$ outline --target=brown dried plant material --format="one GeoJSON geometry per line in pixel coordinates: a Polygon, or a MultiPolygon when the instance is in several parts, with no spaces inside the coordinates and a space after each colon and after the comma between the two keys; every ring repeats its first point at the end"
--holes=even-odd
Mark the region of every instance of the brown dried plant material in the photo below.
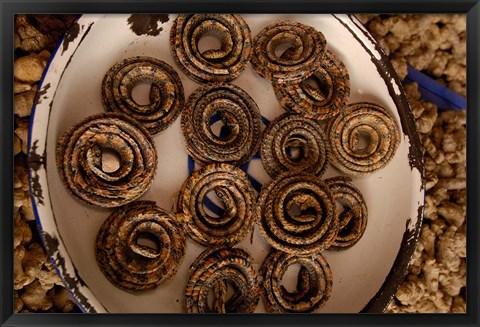
{"type": "Polygon", "coordinates": [[[15,248],[14,253],[14,288],[15,290],[19,290],[33,281],[33,278],[25,274],[24,269],[23,271],[22,261],[25,255],[25,248],[21,245],[20,245],[15,248]]]}
{"type": "Polygon", "coordinates": [[[441,83],[465,96],[466,92],[466,15],[440,14],[442,15],[409,14],[411,15],[357,15],[378,41],[388,55],[392,55],[394,62],[401,63],[403,67],[394,66],[400,76],[407,64],[432,76],[440,78],[441,83]]]}
{"type": "Polygon", "coordinates": [[[47,46],[50,41],[48,35],[43,34],[30,23],[27,15],[17,15],[15,18],[15,25],[16,35],[18,35],[18,39],[17,41],[18,47],[27,52],[39,51],[47,46]]]}
{"type": "Polygon", "coordinates": [[[437,213],[445,219],[447,223],[454,226],[459,227],[465,222],[466,215],[465,208],[461,206],[454,203],[444,201],[437,208],[437,213]]]}
{"type": "Polygon", "coordinates": [[[38,55],[34,53],[29,54],[31,55],[20,57],[14,61],[14,77],[17,81],[29,84],[33,84],[39,82],[42,76],[43,71],[46,66],[48,59],[46,59],[44,55],[38,55]]]}
{"type": "Polygon", "coordinates": [[[452,304],[452,297],[439,290],[438,290],[433,294],[431,294],[431,297],[436,308],[437,308],[436,312],[441,313],[448,313],[452,304]]]}
{"type": "Polygon", "coordinates": [[[14,190],[14,214],[16,214],[23,205],[25,203],[26,199],[24,191],[21,189],[18,188],[14,190]]]}
{"type": "Polygon", "coordinates": [[[20,139],[17,135],[14,135],[14,156],[22,152],[22,143],[20,139]]]}
{"type": "Polygon", "coordinates": [[[25,92],[32,90],[32,85],[27,83],[17,82],[19,81],[14,81],[14,94],[17,94],[25,92]]]}
{"type": "Polygon", "coordinates": [[[14,113],[18,115],[20,117],[26,117],[30,116],[36,93],[36,89],[18,94],[14,96],[14,113]]]}
{"type": "Polygon", "coordinates": [[[437,217],[436,204],[437,204],[435,200],[431,195],[427,194],[425,198],[424,218],[424,219],[435,220],[436,220],[438,216],[437,217]]]}
{"type": "Polygon", "coordinates": [[[436,174],[432,172],[428,171],[425,174],[426,183],[425,188],[426,186],[426,190],[428,190],[435,186],[437,184],[438,180],[438,178],[436,174]]]}
{"type": "Polygon", "coordinates": [[[442,235],[445,231],[447,229],[447,225],[445,221],[445,220],[441,218],[441,217],[430,223],[430,227],[435,234],[437,236],[442,235]]]}
{"type": "Polygon", "coordinates": [[[15,215],[14,224],[14,247],[15,249],[19,244],[26,245],[31,242],[32,236],[32,232],[29,225],[21,218],[20,214],[15,215]]]}
{"type": "Polygon", "coordinates": [[[16,313],[20,312],[23,308],[24,304],[22,299],[19,296],[17,291],[14,291],[14,302],[13,307],[14,313],[16,313]]]}
{"type": "Polygon", "coordinates": [[[437,176],[441,178],[451,178],[455,177],[455,172],[452,166],[454,165],[452,165],[447,162],[442,162],[441,164],[435,167],[434,171],[437,176]]]}
{"type": "Polygon", "coordinates": [[[70,312],[75,308],[75,304],[64,287],[55,287],[53,288],[47,292],[47,294],[50,299],[54,304],[55,307],[59,309],[63,312],[70,312]]]}
{"type": "Polygon", "coordinates": [[[461,263],[461,258],[455,253],[454,244],[454,236],[457,229],[455,226],[451,225],[447,229],[443,235],[439,236],[439,240],[437,244],[437,255],[436,257],[439,263],[443,263],[449,271],[458,271],[461,263]]]}
{"type": "Polygon", "coordinates": [[[31,243],[27,249],[24,256],[22,260],[22,265],[23,269],[27,275],[32,276],[36,276],[47,259],[42,246],[38,243],[31,243]]]}
{"type": "Polygon", "coordinates": [[[424,250],[428,256],[433,257],[434,257],[435,253],[435,238],[436,236],[434,232],[430,229],[429,225],[423,225],[421,229],[420,240],[424,247],[424,250]]]}
{"type": "Polygon", "coordinates": [[[416,283],[412,282],[405,282],[400,286],[395,295],[396,298],[404,305],[408,305],[413,304],[420,300],[424,294],[424,290],[416,283]]]}
{"type": "Polygon", "coordinates": [[[35,219],[32,203],[29,191],[25,191],[26,199],[24,203],[20,209],[21,212],[23,217],[26,221],[34,221],[35,219]]]}
{"type": "Polygon", "coordinates": [[[445,271],[439,276],[439,281],[442,287],[443,292],[451,296],[458,296],[461,292],[462,288],[466,287],[466,262],[463,258],[460,263],[458,271],[445,271]]]}
{"type": "Polygon", "coordinates": [[[17,135],[21,141],[21,146],[23,154],[27,154],[28,131],[28,127],[29,123],[28,119],[24,118],[20,118],[22,119],[15,119],[17,127],[15,129],[15,135],[17,135]]]}
{"type": "Polygon", "coordinates": [[[47,290],[42,286],[38,280],[36,280],[25,287],[23,291],[20,295],[20,297],[23,301],[25,305],[29,310],[34,311],[45,311],[50,309],[53,305],[52,301],[48,298],[47,294],[47,290]]]}
{"type": "Polygon", "coordinates": [[[425,260],[423,264],[422,271],[424,275],[425,285],[426,283],[427,290],[430,294],[434,293],[438,291],[439,285],[440,268],[436,263],[436,259],[433,257],[429,257],[429,258],[425,260]]]}
{"type": "Polygon", "coordinates": [[[409,274],[410,273],[407,277],[415,276],[420,274],[421,272],[422,256],[424,247],[422,242],[419,242],[412,256],[408,270],[409,274]]]}
{"type": "Polygon", "coordinates": [[[435,305],[431,300],[431,299],[427,297],[423,297],[417,302],[412,305],[405,308],[403,312],[409,312],[428,313],[436,313],[437,309],[435,305]]]}
{"type": "Polygon", "coordinates": [[[460,296],[454,296],[452,302],[451,311],[450,309],[451,313],[465,313],[466,311],[466,303],[464,299],[460,296]]]}
{"type": "Polygon", "coordinates": [[[62,281],[53,268],[49,265],[46,264],[50,261],[47,261],[40,271],[36,275],[37,278],[39,282],[44,288],[49,289],[53,288],[56,285],[62,286],[64,285],[62,281]]]}
{"type": "Polygon", "coordinates": [[[26,52],[37,52],[45,49],[52,51],[62,35],[70,25],[71,26],[75,18],[75,15],[47,15],[49,14],[25,15],[15,15],[15,32],[18,36],[20,43],[18,44],[20,49],[26,52]]]}

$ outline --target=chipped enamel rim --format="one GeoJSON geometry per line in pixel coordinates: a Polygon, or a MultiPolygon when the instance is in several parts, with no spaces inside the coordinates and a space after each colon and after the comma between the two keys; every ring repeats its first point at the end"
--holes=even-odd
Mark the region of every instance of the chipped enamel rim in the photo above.
{"type": "MultiPolygon", "coordinates": [[[[32,203],[37,224],[42,241],[52,262],[70,294],[83,312],[108,312],[105,308],[78,274],[62,238],[55,224],[55,217],[50,199],[47,176],[46,163],[46,143],[50,113],[57,88],[72,57],[92,27],[102,17],[85,15],[78,19],[77,23],[68,32],[51,57],[40,83],[37,99],[31,115],[28,145],[29,179],[32,203]],[[45,222],[53,220],[53,224],[45,222]]],[[[418,170],[421,177],[421,184],[420,193],[424,194],[425,186],[423,160],[420,142],[414,119],[399,79],[385,53],[374,39],[358,20],[352,15],[332,15],[338,22],[352,34],[370,56],[379,73],[383,78],[400,117],[401,125],[403,133],[410,145],[408,153],[411,170],[418,170]]],[[[424,198],[419,203],[417,217],[408,219],[399,250],[390,271],[379,290],[360,312],[383,312],[387,306],[404,277],[404,273],[413,254],[420,232],[423,215],[424,198]]]]}

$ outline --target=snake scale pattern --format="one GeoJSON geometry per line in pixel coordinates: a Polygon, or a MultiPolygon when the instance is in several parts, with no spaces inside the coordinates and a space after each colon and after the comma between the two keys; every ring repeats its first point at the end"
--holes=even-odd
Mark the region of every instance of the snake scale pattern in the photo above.
{"type": "Polygon", "coordinates": [[[220,162],[238,165],[249,161],[258,149],[261,141],[262,125],[260,111],[254,100],[241,88],[232,84],[224,83],[212,83],[200,87],[191,94],[182,113],[181,122],[181,127],[185,140],[187,151],[194,159],[204,163],[211,163],[220,162]],[[211,128],[211,121],[216,117],[222,120],[227,131],[226,135],[216,135],[211,128]]]}
{"type": "Polygon", "coordinates": [[[318,311],[328,300],[332,291],[333,279],[331,268],[326,260],[320,253],[305,256],[286,253],[281,251],[272,249],[265,259],[260,268],[261,279],[263,286],[263,295],[267,309],[267,311],[277,313],[305,313],[318,311]],[[290,292],[282,285],[282,278],[289,267],[296,264],[300,266],[296,291],[290,292]]]}
{"type": "Polygon", "coordinates": [[[350,175],[363,175],[372,173],[383,168],[390,162],[399,146],[400,138],[400,131],[391,113],[378,104],[366,102],[350,104],[344,111],[342,115],[337,116],[329,122],[326,128],[327,136],[330,140],[332,164],[342,171],[350,175]],[[365,145],[361,143],[362,137],[368,140],[365,145]]]}
{"type": "Polygon", "coordinates": [[[145,193],[153,181],[157,167],[157,154],[152,140],[147,130],[137,122],[122,114],[110,113],[103,113],[90,116],[71,127],[58,139],[56,150],[56,163],[61,180],[68,191],[74,196],[87,204],[110,208],[120,206],[133,201],[145,193]],[[117,153],[120,159],[119,168],[112,172],[105,172],[102,166],[102,154],[106,149],[117,153]]]}
{"type": "Polygon", "coordinates": [[[323,128],[317,121],[310,119],[298,114],[284,113],[273,120],[265,131],[260,150],[262,163],[265,169],[272,178],[281,173],[285,172],[302,171],[312,173],[320,177],[326,171],[329,157],[329,146],[323,128]],[[297,154],[291,152],[292,149],[298,150],[297,154]]]}
{"type": "Polygon", "coordinates": [[[320,60],[320,65],[309,78],[298,81],[288,81],[281,83],[273,83],[275,94],[282,105],[285,109],[299,113],[308,118],[319,120],[325,120],[336,116],[346,107],[350,92],[350,84],[348,71],[343,63],[331,50],[327,49],[324,55],[320,60]],[[308,83],[309,80],[317,84],[317,88],[308,83]]]}
{"type": "Polygon", "coordinates": [[[234,247],[214,246],[207,249],[199,255],[189,269],[189,278],[185,292],[185,303],[186,311],[190,313],[250,313],[254,311],[260,299],[261,291],[257,270],[250,255],[243,249],[234,247]],[[226,300],[228,282],[233,283],[234,294],[226,300]],[[208,299],[208,293],[212,288],[214,291],[214,303],[213,307],[209,306],[208,299]]]}
{"type": "Polygon", "coordinates": [[[320,60],[323,56],[326,49],[326,41],[324,35],[312,27],[293,21],[280,21],[266,27],[261,31],[257,35],[254,39],[254,45],[251,63],[254,70],[262,77],[270,81],[280,83],[287,81],[296,81],[310,77],[320,65],[320,60]],[[283,47],[288,47],[283,53],[279,53],[283,47]]]}
{"type": "Polygon", "coordinates": [[[95,250],[99,267],[109,281],[123,290],[135,293],[154,289],[170,280],[176,273],[186,253],[186,236],[206,248],[190,266],[184,301],[185,311],[193,313],[254,312],[261,297],[268,312],[318,312],[329,299],[333,284],[332,270],[322,254],[324,250],[346,250],[359,242],[366,230],[368,217],[366,202],[350,177],[340,176],[321,179],[330,163],[344,173],[354,176],[372,173],[386,166],[394,156],[400,141],[400,132],[391,113],[380,105],[366,102],[349,104],[350,80],[346,66],[327,45],[325,36],[314,28],[295,21],[279,21],[265,27],[252,39],[250,28],[241,16],[225,14],[181,14],[174,20],[169,36],[171,53],[179,69],[188,77],[201,85],[185,100],[183,85],[175,69],[160,59],[143,56],[127,58],[113,65],[105,75],[101,87],[103,105],[108,113],[93,115],[74,125],[59,138],[56,150],[56,163],[62,182],[70,193],[83,202],[101,207],[116,208],[106,219],[97,234],[95,250]],[[150,186],[156,173],[157,156],[151,136],[163,131],[173,123],[180,114],[186,151],[202,165],[185,180],[177,197],[173,213],[163,210],[152,201],[137,200],[150,186]],[[249,64],[257,74],[270,82],[278,102],[287,112],[276,117],[264,131],[259,107],[248,93],[231,83],[249,64]],[[271,249],[258,269],[251,255],[235,245],[253,231],[255,222],[271,249]],[[259,149],[263,166],[272,179],[256,194],[246,173],[238,167],[250,160],[259,149]],[[101,153],[106,150],[114,150],[120,156],[120,166],[115,172],[104,172],[101,153]],[[141,82],[150,82],[149,104],[137,104],[132,96],[132,89],[141,82]],[[290,292],[282,284],[282,279],[291,265],[299,265],[296,289],[290,292]],[[203,204],[214,193],[224,207],[219,214],[209,212],[203,204]],[[220,48],[202,50],[201,40],[211,35],[220,41],[220,48]],[[141,244],[139,238],[146,233],[155,239],[156,248],[141,244]],[[215,119],[224,122],[220,136],[212,130],[215,119]],[[368,139],[366,146],[361,144],[362,137],[368,139]]]}
{"type": "Polygon", "coordinates": [[[109,69],[104,78],[102,84],[102,98],[103,104],[107,111],[120,112],[130,116],[144,125],[152,135],[160,132],[164,130],[174,122],[180,113],[184,105],[185,99],[183,86],[177,72],[168,64],[158,59],[144,56],[138,56],[129,58],[117,63],[109,69]],[[138,104],[132,96],[132,89],[141,82],[147,82],[151,83],[149,96],[150,104],[138,104]]]}
{"type": "Polygon", "coordinates": [[[137,292],[151,290],[166,282],[174,276],[185,255],[186,249],[186,241],[180,226],[173,215],[160,208],[152,201],[135,201],[125,206],[118,208],[109,215],[102,225],[96,238],[95,249],[97,260],[100,268],[110,282],[121,289],[131,292],[137,292]],[[156,241],[158,249],[154,249],[149,246],[140,244],[138,238],[146,234],[153,237],[156,241]]]}
{"type": "Polygon", "coordinates": [[[288,172],[278,176],[262,188],[258,201],[257,210],[257,221],[260,231],[270,245],[279,250],[289,253],[303,255],[317,253],[329,247],[337,233],[339,225],[335,202],[330,188],[317,176],[305,173],[288,172]]]}
{"type": "Polygon", "coordinates": [[[324,180],[332,192],[335,200],[339,202],[344,208],[343,212],[337,211],[339,226],[337,235],[328,249],[331,250],[343,250],[351,247],[359,241],[365,232],[368,218],[368,213],[366,204],[362,194],[352,183],[352,178],[344,176],[338,176],[324,180]]]}
{"type": "Polygon", "coordinates": [[[211,164],[193,172],[187,179],[183,185],[178,200],[177,209],[179,213],[177,217],[182,221],[186,233],[195,241],[204,246],[219,245],[234,245],[244,238],[253,229],[254,221],[254,211],[256,204],[256,194],[249,181],[247,174],[235,166],[227,164],[211,164]],[[204,205],[207,195],[213,191],[223,204],[224,210],[217,216],[207,212],[204,205]]]}
{"type": "Polygon", "coordinates": [[[252,44],[250,28],[241,16],[232,14],[221,15],[215,14],[186,14],[177,16],[171,29],[170,42],[173,55],[178,65],[187,76],[200,83],[217,82],[228,82],[239,76],[241,72],[245,69],[250,59],[252,52],[252,44]],[[220,49],[209,49],[202,52],[199,45],[201,38],[210,34],[221,41],[221,45],[220,49]]]}

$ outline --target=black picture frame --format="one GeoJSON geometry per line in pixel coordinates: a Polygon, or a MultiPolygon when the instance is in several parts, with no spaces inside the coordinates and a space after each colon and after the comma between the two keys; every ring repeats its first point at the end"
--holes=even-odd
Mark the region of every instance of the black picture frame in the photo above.
{"type": "Polygon", "coordinates": [[[0,223],[1,241],[0,260],[1,264],[0,287],[1,302],[0,307],[0,326],[46,326],[67,325],[71,326],[90,325],[142,326],[149,325],[250,325],[333,325],[436,325],[475,326],[479,325],[478,312],[478,279],[479,253],[478,236],[480,232],[478,221],[478,200],[479,132],[479,65],[480,57],[478,32],[479,28],[480,5],[478,0],[395,0],[390,1],[380,0],[364,1],[344,0],[316,1],[312,0],[286,1],[263,0],[199,1],[194,0],[162,1],[88,1],[78,2],[62,0],[15,1],[0,0],[2,47],[1,51],[2,73],[0,144],[1,153],[0,162],[0,204],[1,216],[0,223]],[[13,314],[13,131],[13,30],[14,14],[24,13],[101,13],[192,12],[280,13],[467,13],[467,161],[468,180],[467,191],[467,314],[293,314],[285,315],[259,314],[254,315],[240,314],[216,315],[154,314],[13,314]]]}

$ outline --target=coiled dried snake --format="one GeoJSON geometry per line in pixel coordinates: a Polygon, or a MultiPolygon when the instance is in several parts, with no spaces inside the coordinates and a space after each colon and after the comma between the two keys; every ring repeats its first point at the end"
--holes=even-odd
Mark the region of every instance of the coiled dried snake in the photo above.
{"type": "Polygon", "coordinates": [[[391,160],[396,152],[400,142],[400,132],[393,116],[384,108],[377,104],[365,102],[350,104],[342,113],[331,120],[327,125],[326,130],[327,138],[330,139],[332,164],[339,169],[344,172],[351,175],[360,175],[372,173],[385,167],[391,160]],[[365,147],[361,143],[363,135],[367,139],[365,147]]]}
{"type": "Polygon", "coordinates": [[[147,130],[135,121],[124,115],[113,113],[104,113],[90,116],[70,128],[59,138],[56,149],[56,163],[63,184],[72,195],[88,204],[103,207],[117,207],[128,203],[136,199],[146,192],[153,180],[157,166],[157,156],[153,142],[147,130]],[[119,168],[112,172],[105,172],[102,167],[102,152],[106,150],[112,150],[119,155],[119,168]]]}
{"type": "Polygon", "coordinates": [[[277,98],[284,108],[303,115],[308,118],[319,120],[324,120],[336,116],[347,104],[350,93],[350,84],[348,70],[342,62],[331,50],[327,49],[324,55],[320,60],[320,65],[309,78],[296,81],[286,81],[282,83],[273,83],[274,90],[277,98]],[[313,80],[317,83],[318,89],[308,83],[309,80],[313,80]]]}
{"type": "Polygon", "coordinates": [[[200,83],[217,82],[227,82],[233,80],[244,70],[250,59],[252,51],[252,43],[250,30],[247,24],[239,15],[229,14],[220,15],[218,14],[189,14],[187,15],[179,15],[175,20],[171,29],[170,42],[173,55],[180,68],[184,71],[186,75],[200,83]],[[200,39],[208,34],[215,34],[221,41],[221,49],[209,49],[202,52],[199,48],[200,39]]]}
{"type": "Polygon", "coordinates": [[[224,244],[232,245],[240,241],[253,229],[256,198],[255,192],[248,179],[247,175],[239,168],[226,164],[211,164],[196,170],[183,184],[178,200],[177,210],[179,211],[178,219],[182,221],[186,232],[193,240],[205,246],[224,244]],[[220,217],[215,217],[206,212],[203,201],[212,190],[223,202],[224,210],[220,217]]]}
{"type": "Polygon", "coordinates": [[[255,266],[253,264],[253,259],[249,256],[247,252],[239,248],[235,248],[219,246],[215,246],[207,249],[199,256],[191,266],[189,270],[189,279],[185,291],[185,303],[186,311],[190,313],[207,313],[211,312],[224,313],[250,313],[254,312],[260,298],[261,290],[255,266]],[[230,299],[226,300],[226,295],[227,281],[233,284],[235,293],[230,299]],[[208,293],[213,287],[215,298],[213,308],[208,305],[208,293]]]}
{"type": "Polygon", "coordinates": [[[339,224],[332,192],[328,187],[319,177],[310,174],[293,172],[281,174],[262,188],[258,201],[257,210],[257,221],[260,231],[270,245],[279,250],[289,253],[303,255],[317,253],[329,247],[337,233],[339,224]]]}
{"type": "Polygon", "coordinates": [[[352,183],[352,179],[350,177],[339,176],[327,179],[324,181],[329,187],[333,194],[335,200],[344,206],[343,212],[336,212],[339,216],[339,230],[337,235],[328,249],[331,250],[342,250],[350,248],[360,240],[366,229],[368,217],[368,213],[366,204],[362,194],[352,183]]]}
{"type": "Polygon", "coordinates": [[[102,100],[106,111],[120,112],[128,115],[142,124],[148,129],[151,134],[155,134],[161,132],[173,123],[180,113],[184,105],[185,99],[183,86],[179,76],[175,70],[168,64],[156,58],[141,56],[126,59],[116,64],[108,70],[104,78],[102,84],[102,100]],[[138,83],[147,81],[151,83],[149,98],[150,104],[139,104],[132,98],[132,90],[138,83]]]}
{"type": "Polygon", "coordinates": [[[284,113],[273,120],[265,131],[260,149],[262,164],[270,176],[274,177],[280,173],[285,172],[300,172],[302,171],[314,174],[320,177],[325,171],[328,165],[329,151],[329,147],[322,126],[317,122],[298,114],[284,113]],[[292,149],[297,149],[299,153],[296,156],[288,151],[292,149]]]}
{"type": "Polygon", "coordinates": [[[95,246],[97,261],[100,268],[109,281],[116,286],[126,291],[135,292],[151,290],[166,282],[173,277],[183,260],[186,249],[186,241],[179,225],[174,216],[158,207],[153,201],[137,201],[116,209],[104,222],[97,235],[95,246]],[[143,234],[149,234],[157,240],[158,250],[138,243],[138,238],[143,234]]]}
{"type": "Polygon", "coordinates": [[[305,79],[312,75],[319,67],[326,48],[326,41],[324,35],[312,27],[293,21],[279,21],[266,27],[259,32],[254,39],[253,54],[251,60],[252,67],[259,75],[268,80],[273,82],[280,83],[287,81],[293,81],[305,79]],[[279,54],[279,50],[284,46],[288,47],[283,53],[279,54]]]}
{"type": "Polygon", "coordinates": [[[260,268],[261,280],[266,308],[268,312],[283,313],[287,312],[296,313],[316,312],[324,305],[329,298],[332,291],[333,279],[332,273],[329,265],[323,256],[319,253],[306,256],[299,256],[272,249],[265,259],[260,268]],[[282,278],[289,267],[295,264],[302,265],[298,274],[297,290],[291,292],[287,291],[285,287],[281,284],[282,278]]]}
{"type": "Polygon", "coordinates": [[[257,151],[261,141],[262,125],[260,111],[254,100],[241,88],[232,84],[220,83],[214,83],[199,87],[190,95],[182,113],[181,122],[181,127],[188,153],[196,160],[206,163],[224,162],[239,165],[248,161],[257,151]],[[212,120],[215,116],[220,117],[228,129],[227,135],[215,135],[210,125],[212,120]]]}

